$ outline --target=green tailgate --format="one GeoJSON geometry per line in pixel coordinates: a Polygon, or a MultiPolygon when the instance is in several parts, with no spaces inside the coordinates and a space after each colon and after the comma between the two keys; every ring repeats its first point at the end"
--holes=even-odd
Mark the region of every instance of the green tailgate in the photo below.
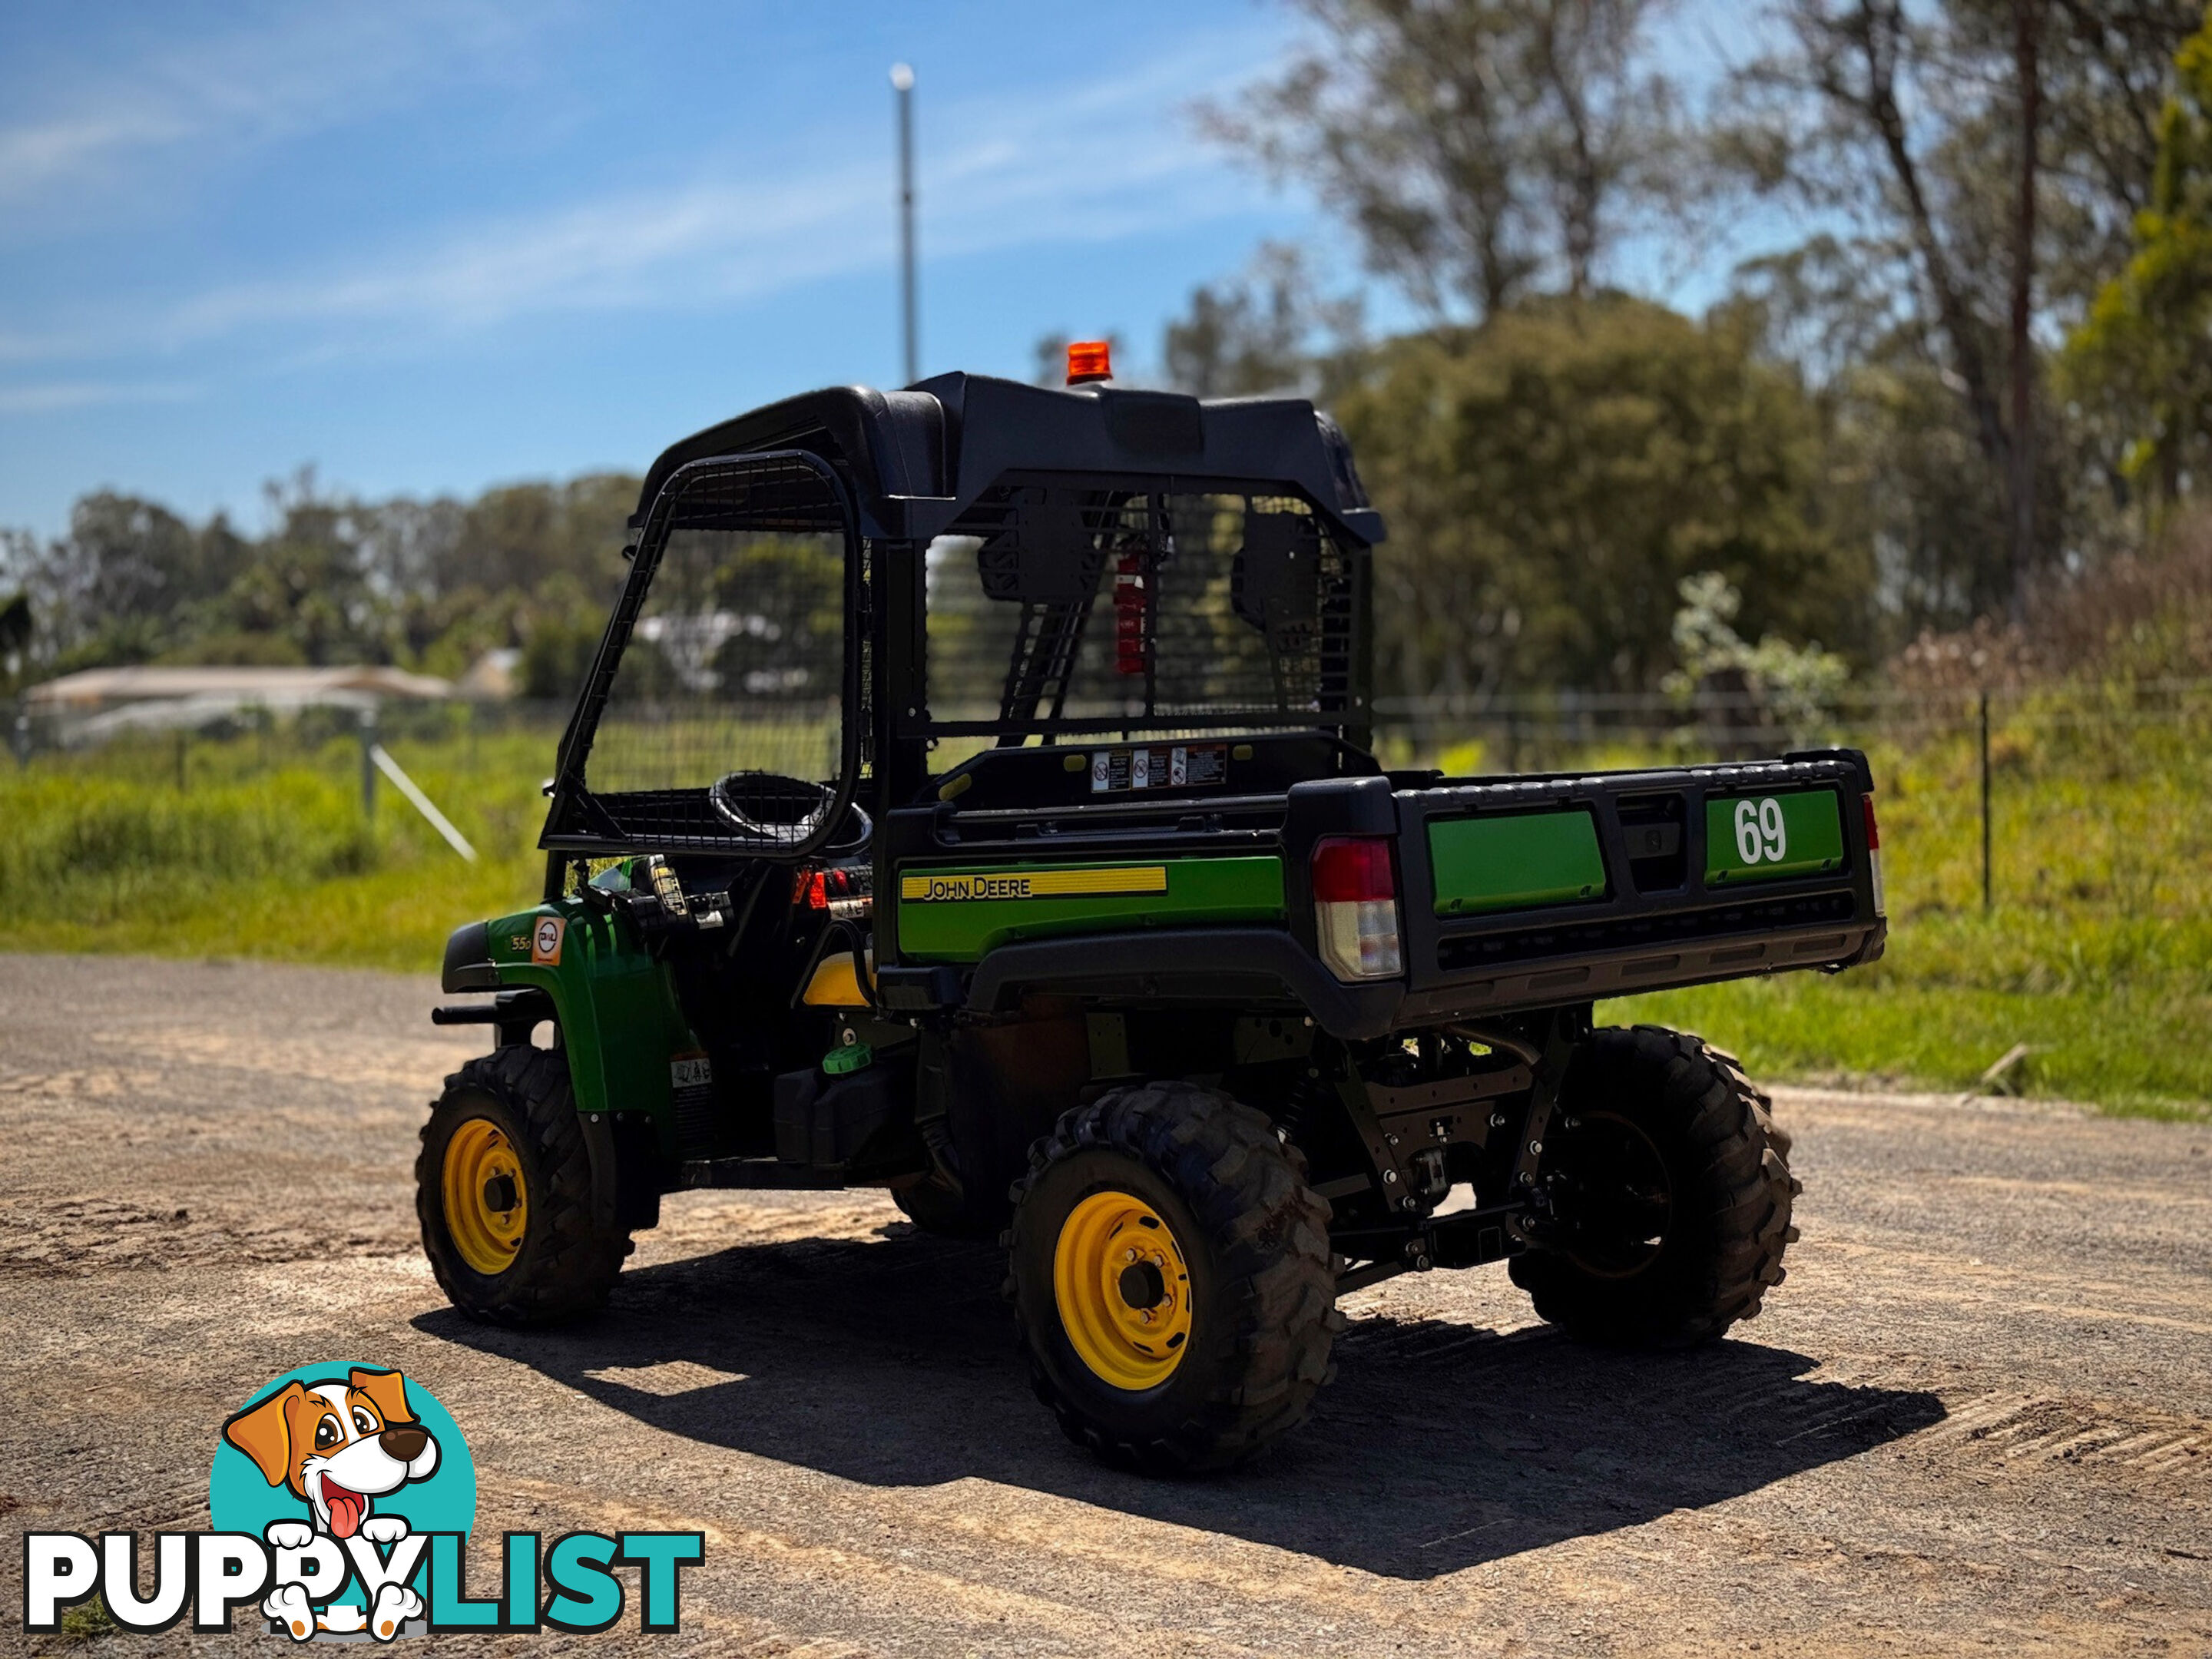
{"type": "Polygon", "coordinates": [[[973,962],[1005,942],[1091,932],[1218,923],[1279,923],[1285,915],[1281,861],[1272,855],[1208,858],[1130,859],[1109,864],[904,866],[897,886],[899,954],[908,960],[973,962]]]}
{"type": "Polygon", "coordinates": [[[1428,824],[1429,851],[1435,884],[1434,911],[1440,917],[1578,902],[1603,897],[1607,882],[1592,815],[1584,808],[1432,820],[1428,824]]]}
{"type": "Polygon", "coordinates": [[[1832,790],[1817,789],[1766,795],[1709,799],[1706,806],[1707,856],[1705,880],[1711,886],[1838,871],[1843,864],[1844,845],[1838,796],[1832,790]]]}

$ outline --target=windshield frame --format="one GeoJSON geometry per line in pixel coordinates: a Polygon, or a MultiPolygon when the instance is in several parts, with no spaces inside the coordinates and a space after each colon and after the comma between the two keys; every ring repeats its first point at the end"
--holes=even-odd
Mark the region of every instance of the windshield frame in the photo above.
{"type": "Polygon", "coordinates": [[[794,863],[810,857],[836,836],[860,788],[867,710],[862,680],[867,551],[849,490],[837,471],[818,453],[794,448],[707,458],[688,463],[671,474],[654,499],[630,554],[631,566],[559,746],[551,805],[538,844],[548,852],[594,856],[648,851],[719,852],[794,863]],[[692,795],[703,807],[708,791],[689,787],[598,793],[586,783],[587,763],[622,662],[672,534],[678,528],[706,527],[686,523],[682,511],[688,499],[715,489],[743,492],[744,499],[725,508],[716,529],[803,530],[839,535],[844,546],[838,776],[824,782],[835,794],[816,828],[800,839],[768,843],[714,830],[709,813],[689,810],[692,795]],[[755,508],[750,499],[756,489],[818,488],[817,500],[755,508]],[[793,522],[801,510],[823,515],[815,522],[793,522]]]}

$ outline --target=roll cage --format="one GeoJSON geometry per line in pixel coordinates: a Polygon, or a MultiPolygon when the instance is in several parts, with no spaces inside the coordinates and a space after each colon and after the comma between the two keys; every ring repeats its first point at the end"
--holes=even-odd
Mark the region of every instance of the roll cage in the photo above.
{"type": "MultiPolygon", "coordinates": [[[[708,853],[798,861],[817,855],[856,805],[877,817],[919,797],[942,771],[941,745],[1054,745],[1083,737],[1304,731],[1358,750],[1369,742],[1369,550],[1383,537],[1338,428],[1303,399],[1224,400],[1096,386],[1062,391],[955,374],[890,393],[844,387],[789,399],[672,445],[648,471],[632,521],[631,568],[564,734],[543,837],[552,889],[570,860],[651,851],[708,853]],[[822,795],[787,834],[769,838],[734,828],[702,775],[608,778],[625,744],[743,747],[769,731],[792,732],[791,751],[822,754],[821,776],[793,780],[822,795]],[[703,555],[701,595],[687,615],[654,616],[654,592],[696,543],[738,549],[703,555]],[[805,572],[781,613],[745,596],[742,572],[805,572]],[[962,631],[932,633],[949,573],[975,590],[962,631]],[[971,703],[987,672],[996,706],[955,707],[950,671],[958,665],[971,703]],[[834,631],[805,621],[834,605],[834,631]],[[622,696],[642,674],[648,694],[622,696]]],[[[730,753],[729,770],[755,777],[776,771],[730,753]]]]}

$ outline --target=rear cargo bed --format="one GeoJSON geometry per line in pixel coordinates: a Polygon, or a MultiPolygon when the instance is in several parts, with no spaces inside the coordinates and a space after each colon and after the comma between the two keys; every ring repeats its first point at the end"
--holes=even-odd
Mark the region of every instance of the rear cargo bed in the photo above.
{"type": "Polygon", "coordinates": [[[1769,762],[1647,771],[1459,781],[1394,776],[1407,994],[1398,1018],[1405,1024],[1699,983],[1788,968],[1835,968],[1874,960],[1883,946],[1863,802],[1873,787],[1863,755],[1839,750],[1769,762]]]}
{"type": "Polygon", "coordinates": [[[1611,773],[1460,779],[1429,773],[1328,773],[1316,754],[1266,776],[1297,738],[1242,744],[1219,786],[1092,798],[1088,776],[1050,750],[1004,750],[978,758],[931,804],[893,811],[882,828],[887,900],[875,917],[886,1006],[905,1012],[962,1003],[980,1014],[1005,1015],[1036,991],[1103,999],[1299,1007],[1342,1039],[1790,969],[1844,967],[1880,955],[1884,935],[1867,831],[1870,774],[1856,750],[1820,751],[1771,762],[1611,773]],[[1316,846],[1348,836],[1393,845],[1402,972],[1371,978],[1340,978],[1319,953],[1311,868],[1316,846]]]}

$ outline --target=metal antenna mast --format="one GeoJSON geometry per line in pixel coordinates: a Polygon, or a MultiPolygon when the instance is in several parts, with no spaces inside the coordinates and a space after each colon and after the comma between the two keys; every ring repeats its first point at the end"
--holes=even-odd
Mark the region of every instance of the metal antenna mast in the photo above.
{"type": "Polygon", "coordinates": [[[918,380],[918,316],[912,109],[915,75],[911,66],[902,63],[893,65],[890,74],[897,109],[904,380],[909,385],[918,380]]]}

